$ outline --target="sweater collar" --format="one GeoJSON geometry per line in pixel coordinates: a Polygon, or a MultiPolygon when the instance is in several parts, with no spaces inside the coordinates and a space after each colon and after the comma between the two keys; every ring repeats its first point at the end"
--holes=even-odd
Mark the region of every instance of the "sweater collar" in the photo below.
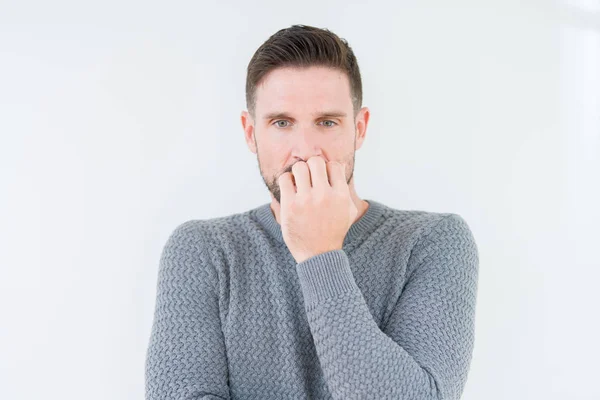
{"type": "MultiPolygon", "coordinates": [[[[344,240],[343,246],[366,234],[370,233],[377,225],[383,213],[385,207],[382,203],[369,199],[362,199],[370,204],[364,214],[356,221],[350,227],[344,240]]],[[[256,216],[258,221],[269,234],[279,242],[284,243],[281,226],[277,221],[270,206],[270,202],[255,208],[256,216]]]]}

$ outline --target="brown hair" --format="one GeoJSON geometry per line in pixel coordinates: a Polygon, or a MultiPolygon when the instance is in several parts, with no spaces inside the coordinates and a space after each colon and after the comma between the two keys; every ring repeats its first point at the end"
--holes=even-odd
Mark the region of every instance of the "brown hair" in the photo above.
{"type": "Polygon", "coordinates": [[[291,27],[279,30],[275,33],[256,50],[247,67],[246,90],[246,105],[251,116],[255,119],[256,89],[262,78],[271,71],[279,67],[299,67],[324,66],[337,69],[347,74],[350,84],[354,115],[360,110],[362,103],[362,85],[359,67],[355,56],[347,41],[328,30],[305,25],[292,25],[291,27]]]}

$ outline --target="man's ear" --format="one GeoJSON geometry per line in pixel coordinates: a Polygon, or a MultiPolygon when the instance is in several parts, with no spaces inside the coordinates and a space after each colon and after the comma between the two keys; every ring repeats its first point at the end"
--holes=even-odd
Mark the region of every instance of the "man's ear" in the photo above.
{"type": "Polygon", "coordinates": [[[368,107],[362,107],[357,115],[355,124],[356,128],[356,149],[359,149],[361,147],[366,135],[367,128],[370,116],[370,111],[368,107]]]}
{"type": "Polygon", "coordinates": [[[248,147],[252,153],[256,154],[257,152],[256,145],[256,141],[254,135],[255,134],[254,127],[254,120],[248,112],[244,110],[241,114],[241,121],[244,132],[244,136],[248,147]]]}

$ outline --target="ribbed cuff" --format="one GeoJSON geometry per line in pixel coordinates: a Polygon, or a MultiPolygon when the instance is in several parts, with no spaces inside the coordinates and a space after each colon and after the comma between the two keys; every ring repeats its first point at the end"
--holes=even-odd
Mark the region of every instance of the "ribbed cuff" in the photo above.
{"type": "Polygon", "coordinates": [[[305,307],[309,308],[327,299],[332,298],[351,291],[360,290],[356,284],[350,268],[348,257],[344,250],[332,250],[309,258],[297,264],[296,267],[297,272],[304,296],[305,307]]]}

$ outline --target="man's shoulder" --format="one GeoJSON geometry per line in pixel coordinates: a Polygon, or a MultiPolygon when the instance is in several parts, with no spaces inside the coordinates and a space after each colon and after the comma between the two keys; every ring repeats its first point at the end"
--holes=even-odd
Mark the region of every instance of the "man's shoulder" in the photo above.
{"type": "Polygon", "coordinates": [[[405,230],[417,230],[423,232],[431,230],[431,228],[441,221],[447,218],[462,220],[464,219],[459,214],[451,212],[446,212],[432,211],[421,209],[401,208],[397,208],[387,205],[385,207],[387,220],[394,224],[398,229],[405,230]]]}
{"type": "Polygon", "coordinates": [[[239,212],[208,218],[201,218],[189,219],[179,223],[172,231],[171,236],[179,238],[189,238],[195,241],[201,241],[205,243],[209,246],[216,244],[221,243],[225,240],[231,240],[239,236],[242,232],[246,230],[251,221],[249,214],[252,210],[239,212]]]}
{"type": "Polygon", "coordinates": [[[386,225],[390,226],[392,235],[396,237],[399,235],[405,239],[409,237],[413,238],[413,246],[418,240],[423,240],[430,236],[442,233],[448,234],[447,237],[460,239],[458,238],[467,236],[472,240],[472,233],[470,227],[465,218],[460,213],[454,212],[443,212],[420,209],[400,208],[396,208],[385,205],[386,225]]]}
{"type": "MultiPolygon", "coordinates": [[[[450,258],[466,260],[470,265],[476,265],[471,271],[476,271],[478,260],[478,249],[473,232],[465,219],[460,213],[452,212],[440,212],[411,209],[397,209],[388,211],[392,216],[389,220],[393,220],[395,225],[389,237],[391,242],[396,242],[410,252],[409,265],[408,271],[411,271],[427,257],[433,259],[437,257],[441,259],[450,258]]],[[[439,263],[440,268],[448,264],[439,263]]]]}

